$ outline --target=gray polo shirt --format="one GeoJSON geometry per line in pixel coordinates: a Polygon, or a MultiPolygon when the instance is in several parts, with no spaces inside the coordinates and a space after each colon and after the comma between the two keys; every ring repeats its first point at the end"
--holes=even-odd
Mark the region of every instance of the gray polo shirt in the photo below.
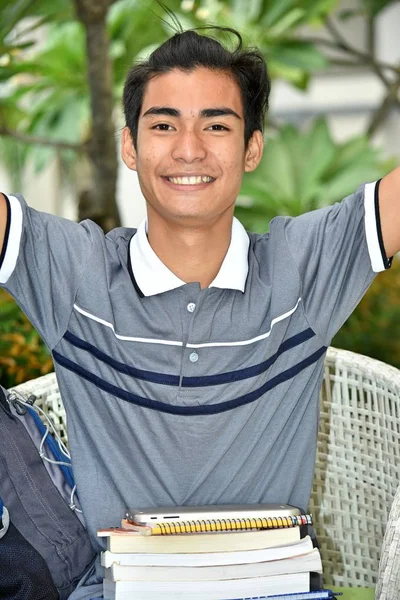
{"type": "MultiPolygon", "coordinates": [[[[295,218],[279,217],[272,220],[267,235],[250,234],[234,219],[230,247],[216,279],[207,289],[179,280],[158,258],[148,243],[145,222],[138,229],[118,228],[106,235],[91,221],[76,223],[30,209],[20,196],[8,196],[9,217],[4,248],[0,261],[0,282],[15,298],[51,349],[67,415],[70,447],[79,496],[93,544],[100,551],[103,541],[95,536],[97,528],[118,525],[127,507],[162,505],[285,502],[307,509],[313,477],[321,380],[325,351],[335,333],[353,311],[377,272],[389,266],[382,244],[376,184],[371,182],[340,203],[295,218]]],[[[100,587],[79,587],[71,598],[90,598],[100,587]]],[[[87,576],[86,584],[102,581],[99,566],[87,576]]]]}

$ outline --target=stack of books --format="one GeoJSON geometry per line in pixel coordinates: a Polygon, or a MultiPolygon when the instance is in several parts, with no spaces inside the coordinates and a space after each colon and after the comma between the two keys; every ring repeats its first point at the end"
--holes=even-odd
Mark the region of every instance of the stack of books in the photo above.
{"type": "Polygon", "coordinates": [[[296,600],[296,595],[300,598],[317,600],[334,597],[330,591],[310,592],[310,574],[322,574],[322,565],[319,550],[315,548],[309,535],[302,537],[305,525],[312,525],[311,515],[297,515],[252,519],[246,518],[188,521],[151,522],[137,523],[131,518],[122,518],[121,527],[98,530],[98,536],[106,537],[107,547],[101,557],[105,572],[103,587],[104,600],[180,600],[222,600],[256,597],[296,600]]]}

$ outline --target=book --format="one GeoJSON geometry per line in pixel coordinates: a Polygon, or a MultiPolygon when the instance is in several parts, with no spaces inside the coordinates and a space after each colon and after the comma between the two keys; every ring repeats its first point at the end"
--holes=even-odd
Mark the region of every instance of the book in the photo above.
{"type": "Polygon", "coordinates": [[[98,529],[97,536],[107,538],[107,550],[118,553],[184,553],[225,552],[249,550],[254,550],[294,543],[300,540],[300,527],[289,527],[291,528],[236,532],[192,534],[188,533],[169,536],[147,536],[137,532],[119,528],[98,529]]]}
{"type": "Polygon", "coordinates": [[[282,576],[278,575],[274,576],[220,581],[190,581],[186,582],[166,581],[159,582],[151,581],[119,581],[115,582],[104,579],[103,590],[104,600],[156,600],[205,600],[231,600],[246,597],[308,591],[310,587],[310,578],[309,573],[296,573],[282,576]]]}
{"type": "MultiPolygon", "coordinates": [[[[294,593],[279,595],[260,596],[252,597],[238,598],[234,600],[278,600],[335,600],[336,597],[342,595],[342,592],[334,592],[331,590],[318,590],[320,591],[294,593]]],[[[103,597],[98,597],[96,598],[92,598],[89,600],[103,600],[103,597]]]]}
{"type": "Polygon", "coordinates": [[[181,554],[175,553],[156,554],[152,553],[117,553],[106,551],[101,553],[101,563],[103,567],[108,568],[114,563],[129,566],[179,566],[198,567],[216,565],[224,565],[243,564],[268,561],[269,560],[277,560],[305,554],[313,550],[313,544],[310,536],[307,536],[291,544],[263,548],[259,550],[251,550],[220,552],[197,552],[181,554]]]}
{"type": "Polygon", "coordinates": [[[185,581],[215,581],[245,579],[306,572],[315,572],[322,573],[322,564],[319,550],[316,548],[306,554],[283,559],[260,562],[239,564],[204,566],[197,566],[193,567],[184,565],[180,566],[135,566],[112,564],[105,572],[105,578],[114,581],[174,581],[178,582],[185,581]]]}
{"type": "MultiPolygon", "coordinates": [[[[329,589],[320,589],[322,590],[305,592],[284,594],[263,596],[259,596],[257,600],[263,600],[267,599],[270,600],[335,600],[336,596],[342,595],[342,592],[337,593],[329,589]]],[[[236,600],[256,600],[253,596],[253,598],[249,598],[235,599],[236,600]]]]}
{"type": "Polygon", "coordinates": [[[282,516],[247,518],[209,519],[188,520],[170,521],[153,523],[149,521],[145,523],[137,523],[131,519],[126,518],[122,520],[122,528],[130,529],[146,535],[172,535],[188,533],[198,533],[261,529],[278,529],[308,525],[312,525],[312,515],[288,515],[282,516]]]}

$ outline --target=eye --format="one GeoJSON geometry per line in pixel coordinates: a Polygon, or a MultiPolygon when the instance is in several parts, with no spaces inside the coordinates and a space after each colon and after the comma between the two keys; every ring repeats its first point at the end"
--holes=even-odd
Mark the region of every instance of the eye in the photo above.
{"type": "Polygon", "coordinates": [[[154,129],[160,131],[168,131],[173,129],[173,127],[165,123],[161,123],[153,126],[152,129],[154,129]]]}
{"type": "Polygon", "coordinates": [[[222,125],[218,124],[214,124],[210,126],[207,128],[213,131],[228,131],[230,130],[226,127],[222,125]]]}

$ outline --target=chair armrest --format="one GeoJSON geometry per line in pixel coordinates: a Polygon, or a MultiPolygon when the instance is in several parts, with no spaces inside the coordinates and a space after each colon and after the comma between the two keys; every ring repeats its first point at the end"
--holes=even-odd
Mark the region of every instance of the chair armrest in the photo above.
{"type": "Polygon", "coordinates": [[[391,509],[382,546],[381,558],[379,565],[378,581],[376,587],[376,600],[392,600],[396,598],[400,598],[400,487],[399,485],[391,509]]]}

